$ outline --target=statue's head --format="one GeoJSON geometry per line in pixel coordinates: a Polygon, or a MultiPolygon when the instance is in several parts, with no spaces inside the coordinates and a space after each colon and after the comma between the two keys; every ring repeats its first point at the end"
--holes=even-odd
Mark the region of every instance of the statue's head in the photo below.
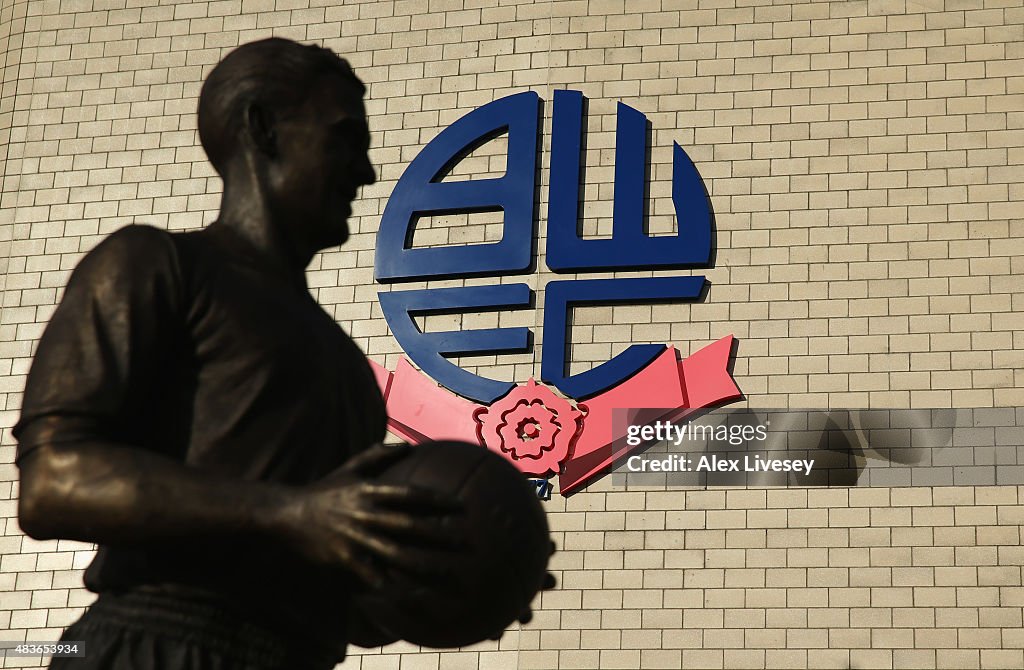
{"type": "Polygon", "coordinates": [[[199,98],[198,127],[201,142],[214,167],[224,180],[226,197],[245,183],[245,189],[256,185],[274,221],[287,222],[287,229],[279,231],[286,239],[319,249],[343,243],[348,236],[347,221],[358,187],[375,182],[375,172],[368,159],[369,133],[362,99],[366,89],[347,62],[328,49],[274,37],[240,46],[229,54],[208,74],[199,98]]]}

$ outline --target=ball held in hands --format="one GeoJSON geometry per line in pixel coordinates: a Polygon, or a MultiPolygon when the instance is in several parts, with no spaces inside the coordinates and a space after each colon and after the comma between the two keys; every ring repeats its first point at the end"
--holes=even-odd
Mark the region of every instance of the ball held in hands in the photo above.
{"type": "Polygon", "coordinates": [[[529,618],[531,600],[543,588],[550,588],[553,579],[546,569],[552,546],[544,510],[524,475],[500,456],[480,446],[454,441],[438,441],[411,448],[409,454],[391,464],[373,480],[376,485],[409,487],[438,495],[438,499],[456,499],[463,506],[458,524],[464,536],[458,550],[448,552],[449,570],[419,581],[420,587],[395,588],[405,581],[400,574],[388,575],[391,586],[362,595],[357,606],[363,616],[369,618],[376,627],[412,643],[435,648],[460,647],[493,638],[515,621],[529,618]]]}

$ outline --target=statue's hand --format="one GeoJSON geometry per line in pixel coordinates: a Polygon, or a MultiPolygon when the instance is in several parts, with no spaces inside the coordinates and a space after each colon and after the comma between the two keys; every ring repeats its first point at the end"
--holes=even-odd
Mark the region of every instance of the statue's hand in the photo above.
{"type": "Polygon", "coordinates": [[[437,576],[444,573],[461,544],[459,520],[461,505],[456,499],[415,487],[374,483],[375,477],[409,453],[409,445],[384,445],[378,444],[361,453],[322,480],[300,491],[296,504],[294,535],[298,552],[314,563],[341,567],[349,571],[370,587],[382,589],[397,578],[437,576]]]}

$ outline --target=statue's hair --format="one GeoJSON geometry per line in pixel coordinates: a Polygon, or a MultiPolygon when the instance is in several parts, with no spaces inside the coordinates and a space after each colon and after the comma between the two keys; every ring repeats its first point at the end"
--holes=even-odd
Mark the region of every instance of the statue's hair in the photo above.
{"type": "Polygon", "coordinates": [[[232,51],[212,69],[201,89],[198,110],[198,129],[201,143],[215,169],[223,177],[230,158],[238,151],[239,130],[244,127],[244,116],[249,105],[256,105],[274,115],[282,115],[304,103],[317,78],[328,73],[338,74],[352,82],[361,96],[366,90],[347,61],[328,49],[315,45],[304,45],[282,38],[270,38],[245,44],[232,51]]]}

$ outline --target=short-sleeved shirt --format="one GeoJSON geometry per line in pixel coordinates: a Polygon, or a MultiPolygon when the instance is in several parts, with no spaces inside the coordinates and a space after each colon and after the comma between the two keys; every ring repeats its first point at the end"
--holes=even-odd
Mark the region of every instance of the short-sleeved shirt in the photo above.
{"type": "MultiPolygon", "coordinates": [[[[321,479],[357,452],[384,438],[386,417],[383,402],[365,355],[310,295],[300,274],[298,281],[264,260],[230,227],[216,223],[200,232],[170,233],[148,226],[127,226],[108,237],[81,261],[40,341],[27,382],[20,421],[15,428],[19,460],[40,444],[101,441],[157,452],[182,463],[230,478],[300,485],[321,479]]],[[[139,585],[174,583],[210,587],[272,611],[267,614],[308,628],[320,625],[338,635],[348,604],[344,579],[333,572],[314,570],[272,543],[219,540],[173,541],[132,546],[101,546],[85,577],[88,589],[98,592],[127,590],[139,585]]]]}

